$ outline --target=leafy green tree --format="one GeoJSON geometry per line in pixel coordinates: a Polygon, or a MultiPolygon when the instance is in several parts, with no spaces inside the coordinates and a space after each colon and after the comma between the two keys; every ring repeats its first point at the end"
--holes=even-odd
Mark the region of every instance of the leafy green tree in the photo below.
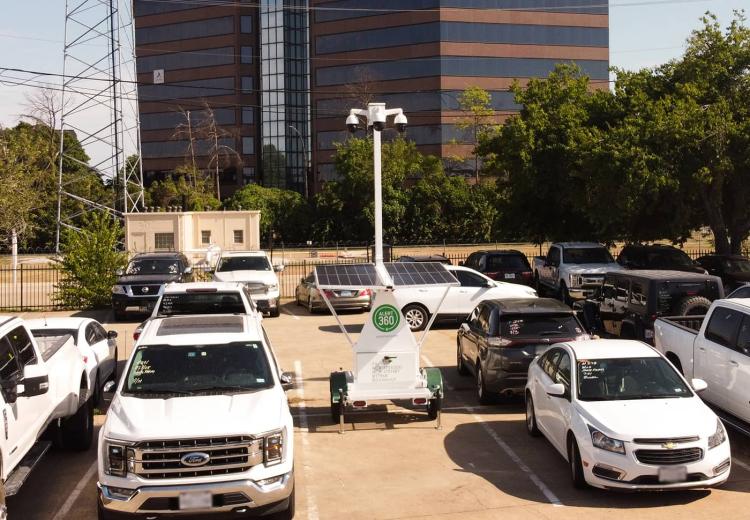
{"type": "Polygon", "coordinates": [[[262,244],[266,242],[273,232],[287,243],[300,243],[306,241],[309,237],[311,211],[303,196],[295,191],[276,188],[268,188],[253,184],[249,184],[234,193],[232,197],[225,201],[224,207],[233,210],[260,210],[261,214],[260,228],[262,244]]]}
{"type": "Polygon", "coordinates": [[[160,181],[154,181],[145,191],[146,205],[155,207],[180,206],[186,211],[200,211],[215,210],[221,207],[221,203],[214,195],[214,186],[211,178],[194,169],[191,165],[187,164],[176,168],[172,174],[160,181]]]}
{"type": "Polygon", "coordinates": [[[59,264],[63,280],[57,285],[57,304],[67,308],[85,309],[107,307],[111,302],[111,289],[117,280],[116,271],[126,265],[126,254],[120,251],[119,243],[122,239],[123,231],[119,222],[106,213],[92,213],[85,217],[85,224],[80,231],[66,229],[63,236],[62,247],[62,258],[59,264]]]}

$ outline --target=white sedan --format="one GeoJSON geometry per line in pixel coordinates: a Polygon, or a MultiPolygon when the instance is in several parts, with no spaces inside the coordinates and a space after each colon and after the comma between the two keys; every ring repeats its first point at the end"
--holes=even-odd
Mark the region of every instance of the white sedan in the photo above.
{"type": "Polygon", "coordinates": [[[522,285],[496,281],[470,268],[459,266],[445,265],[446,269],[458,279],[460,286],[449,288],[442,305],[440,303],[446,291],[446,287],[420,287],[398,288],[394,291],[394,295],[411,330],[416,331],[424,329],[432,315],[437,312],[436,321],[450,321],[463,322],[481,301],[492,299],[521,298],[537,297],[535,289],[522,285]]]}
{"type": "Polygon", "coordinates": [[[28,320],[27,323],[33,334],[38,337],[49,337],[71,335],[83,358],[88,379],[87,383],[96,404],[100,401],[105,383],[110,380],[117,382],[117,331],[106,331],[98,321],[88,318],[69,317],[67,318],[49,318],[28,320]]]}
{"type": "Polygon", "coordinates": [[[593,340],[582,342],[557,344],[530,364],[526,392],[526,427],[531,436],[543,434],[568,462],[574,486],[581,488],[589,485],[600,488],[645,489],[703,488],[723,484],[729,478],[731,463],[729,440],[721,422],[696,394],[707,387],[705,381],[692,379],[692,387],[659,352],[644,343],[625,340],[593,340]]]}

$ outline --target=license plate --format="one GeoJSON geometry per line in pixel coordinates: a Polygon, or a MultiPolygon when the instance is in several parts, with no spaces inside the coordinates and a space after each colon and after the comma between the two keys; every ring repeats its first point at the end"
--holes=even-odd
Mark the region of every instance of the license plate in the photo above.
{"type": "Polygon", "coordinates": [[[687,468],[684,466],[677,466],[675,467],[663,467],[659,468],[658,476],[659,482],[664,483],[670,483],[685,482],[687,479],[687,468]]]}
{"type": "Polygon", "coordinates": [[[179,498],[179,510],[208,509],[212,507],[212,493],[209,491],[198,491],[194,492],[190,492],[180,493],[179,498]]]}
{"type": "Polygon", "coordinates": [[[506,273],[504,276],[505,279],[515,279],[515,273],[506,273]]]}
{"type": "Polygon", "coordinates": [[[353,296],[353,295],[352,291],[340,291],[340,296],[343,297],[349,297],[353,296]]]}

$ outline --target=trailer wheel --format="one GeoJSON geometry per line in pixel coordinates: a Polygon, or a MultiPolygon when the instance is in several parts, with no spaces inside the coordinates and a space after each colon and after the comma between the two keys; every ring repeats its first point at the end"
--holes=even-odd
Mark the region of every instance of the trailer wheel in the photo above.
{"type": "MultiPolygon", "coordinates": [[[[90,397],[82,404],[74,415],[62,421],[60,428],[61,439],[63,447],[75,451],[87,451],[91,445],[93,437],[93,404],[90,397]]],[[[85,389],[80,390],[85,391],[85,389]]]]}
{"type": "Polygon", "coordinates": [[[438,413],[442,407],[442,396],[438,395],[428,401],[427,408],[428,417],[433,420],[437,419],[438,413]]]}

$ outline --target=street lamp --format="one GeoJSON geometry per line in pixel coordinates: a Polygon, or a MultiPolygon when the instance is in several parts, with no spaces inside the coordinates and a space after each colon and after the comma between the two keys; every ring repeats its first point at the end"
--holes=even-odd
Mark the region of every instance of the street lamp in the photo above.
{"type": "Polygon", "coordinates": [[[346,121],[347,128],[352,133],[357,132],[359,125],[359,117],[364,118],[373,128],[373,157],[374,169],[375,241],[375,265],[383,264],[382,210],[382,184],[381,175],[382,171],[381,160],[381,133],[385,128],[388,116],[395,116],[394,123],[397,131],[401,133],[405,132],[407,124],[407,119],[401,108],[391,109],[385,109],[385,103],[369,103],[366,109],[351,109],[346,121]]]}
{"type": "Polygon", "coordinates": [[[308,181],[309,165],[308,157],[306,149],[305,140],[301,133],[296,127],[292,125],[288,125],[291,130],[293,130],[300,140],[302,145],[302,149],[304,158],[304,174],[305,198],[309,199],[308,181]]]}

